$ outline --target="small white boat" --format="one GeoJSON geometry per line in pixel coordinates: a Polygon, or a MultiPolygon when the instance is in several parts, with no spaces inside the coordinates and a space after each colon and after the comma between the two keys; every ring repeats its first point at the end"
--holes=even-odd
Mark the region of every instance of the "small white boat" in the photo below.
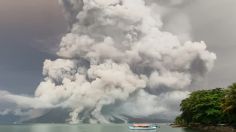
{"type": "Polygon", "coordinates": [[[127,127],[131,130],[156,130],[156,129],[160,127],[156,124],[152,124],[144,123],[146,124],[142,123],[143,124],[139,123],[138,124],[134,123],[136,124],[131,124],[127,127]]]}

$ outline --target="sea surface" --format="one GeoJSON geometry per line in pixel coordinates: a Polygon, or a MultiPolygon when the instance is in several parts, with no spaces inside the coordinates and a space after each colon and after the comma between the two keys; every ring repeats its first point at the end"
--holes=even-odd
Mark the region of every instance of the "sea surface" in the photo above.
{"type": "Polygon", "coordinates": [[[169,124],[160,124],[160,129],[159,127],[158,131],[146,130],[147,131],[139,130],[129,130],[126,124],[103,124],[105,125],[97,124],[81,124],[77,125],[61,124],[27,124],[23,125],[0,125],[0,132],[200,132],[200,131],[183,128],[173,128],[168,125],[169,124]]]}

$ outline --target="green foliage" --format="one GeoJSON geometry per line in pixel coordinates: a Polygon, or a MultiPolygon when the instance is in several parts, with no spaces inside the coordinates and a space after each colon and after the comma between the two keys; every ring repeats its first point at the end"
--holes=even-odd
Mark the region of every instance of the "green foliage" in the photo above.
{"type": "Polygon", "coordinates": [[[222,102],[222,107],[224,112],[227,116],[227,122],[231,124],[236,125],[236,83],[232,84],[231,87],[230,85],[226,91],[225,89],[225,96],[222,102]]]}
{"type": "Polygon", "coordinates": [[[177,118],[176,116],[175,123],[176,124],[185,126],[183,125],[186,125],[186,123],[184,119],[180,116],[178,116],[177,118]]]}
{"type": "Polygon", "coordinates": [[[227,88],[223,89],[222,88],[218,88],[210,90],[202,90],[196,91],[191,93],[189,97],[183,100],[180,105],[182,113],[181,115],[176,118],[175,123],[177,124],[184,125],[188,125],[193,123],[197,123],[209,125],[215,124],[224,123],[236,126],[236,83],[233,84],[227,88]]]}
{"type": "Polygon", "coordinates": [[[182,101],[181,106],[180,104],[182,113],[181,116],[182,118],[187,124],[192,123],[214,124],[221,123],[223,117],[221,116],[224,115],[221,108],[221,101],[224,96],[224,90],[219,88],[212,90],[202,90],[191,93],[190,97],[182,101]]]}

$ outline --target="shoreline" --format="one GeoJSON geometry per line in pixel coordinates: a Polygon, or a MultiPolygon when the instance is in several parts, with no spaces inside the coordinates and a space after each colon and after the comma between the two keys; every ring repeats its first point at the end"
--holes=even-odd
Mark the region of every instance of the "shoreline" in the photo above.
{"type": "Polygon", "coordinates": [[[180,127],[181,128],[188,128],[200,130],[208,132],[236,132],[236,128],[232,127],[234,126],[229,126],[224,124],[214,125],[207,125],[197,124],[193,124],[186,126],[186,125],[170,124],[171,127],[176,128],[180,127]]]}

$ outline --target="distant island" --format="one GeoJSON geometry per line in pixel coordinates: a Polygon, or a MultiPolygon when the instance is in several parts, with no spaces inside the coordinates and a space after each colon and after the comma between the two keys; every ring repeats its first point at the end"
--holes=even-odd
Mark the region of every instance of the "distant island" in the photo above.
{"type": "Polygon", "coordinates": [[[235,131],[236,123],[236,83],[233,84],[226,88],[218,88],[210,90],[202,90],[196,91],[191,93],[189,97],[183,100],[182,101],[180,105],[180,109],[182,113],[175,119],[175,125],[194,128],[215,129],[218,127],[226,129],[226,127],[228,131],[231,127],[232,131],[235,131]]]}

